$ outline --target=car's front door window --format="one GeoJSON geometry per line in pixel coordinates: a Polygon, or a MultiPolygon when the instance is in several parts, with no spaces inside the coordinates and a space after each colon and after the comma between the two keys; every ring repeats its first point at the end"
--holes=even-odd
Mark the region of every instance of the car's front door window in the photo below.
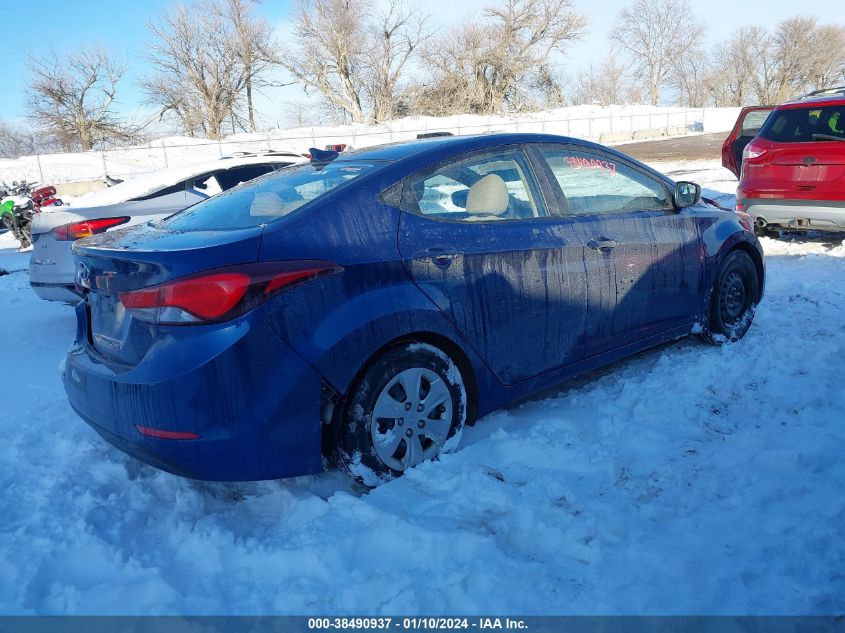
{"type": "Polygon", "coordinates": [[[540,149],[565,197],[567,212],[573,215],[592,215],[644,210],[666,210],[674,208],[668,191],[662,184],[645,174],[619,161],[611,155],[600,154],[563,146],[546,146],[540,149]]]}

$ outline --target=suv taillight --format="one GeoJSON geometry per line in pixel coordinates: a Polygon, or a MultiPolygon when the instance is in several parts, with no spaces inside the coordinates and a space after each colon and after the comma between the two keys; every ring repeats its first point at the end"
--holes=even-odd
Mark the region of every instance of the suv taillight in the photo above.
{"type": "Polygon", "coordinates": [[[184,325],[220,322],[236,318],[276,295],[295,286],[343,270],[339,265],[323,261],[307,260],[306,261],[270,262],[226,267],[198,273],[150,287],[119,293],[120,302],[136,319],[159,324],[184,325]]]}

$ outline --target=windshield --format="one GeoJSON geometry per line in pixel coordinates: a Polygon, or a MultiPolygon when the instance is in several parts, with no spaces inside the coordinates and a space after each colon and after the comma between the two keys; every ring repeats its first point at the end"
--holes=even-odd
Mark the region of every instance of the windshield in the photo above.
{"type": "Polygon", "coordinates": [[[263,225],[283,218],[305,204],[325,195],[334,189],[374,169],[375,164],[337,162],[321,165],[305,164],[290,167],[241,185],[193,206],[162,221],[161,226],[178,231],[193,231],[239,229],[263,225]]]}
{"type": "Polygon", "coordinates": [[[831,141],[845,140],[845,105],[832,106],[799,108],[776,110],[765,123],[759,134],[763,138],[777,142],[798,142],[831,141]]]}

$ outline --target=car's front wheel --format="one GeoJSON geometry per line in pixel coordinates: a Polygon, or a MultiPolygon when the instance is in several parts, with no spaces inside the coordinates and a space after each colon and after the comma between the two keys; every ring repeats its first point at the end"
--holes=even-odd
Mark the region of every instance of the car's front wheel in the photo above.
{"type": "Polygon", "coordinates": [[[713,288],[709,308],[708,322],[703,329],[702,336],[708,343],[719,344],[737,341],[745,335],[752,323],[756,307],[756,303],[760,295],[760,281],[757,269],[750,256],[741,249],[728,254],[721,266],[713,288]]]}
{"type": "Polygon", "coordinates": [[[399,476],[422,461],[435,458],[442,453],[457,448],[466,418],[467,393],[462,374],[452,359],[436,347],[420,343],[404,343],[389,349],[369,365],[348,396],[337,438],[338,460],[345,471],[365,485],[374,486],[399,476]]]}

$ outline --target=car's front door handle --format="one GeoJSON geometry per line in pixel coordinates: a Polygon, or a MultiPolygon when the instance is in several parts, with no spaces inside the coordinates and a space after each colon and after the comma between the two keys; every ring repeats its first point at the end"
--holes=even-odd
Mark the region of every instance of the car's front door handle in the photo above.
{"type": "Polygon", "coordinates": [[[597,250],[609,250],[615,248],[620,244],[616,241],[608,238],[601,237],[597,240],[593,239],[588,242],[587,245],[590,249],[597,250]]]}

